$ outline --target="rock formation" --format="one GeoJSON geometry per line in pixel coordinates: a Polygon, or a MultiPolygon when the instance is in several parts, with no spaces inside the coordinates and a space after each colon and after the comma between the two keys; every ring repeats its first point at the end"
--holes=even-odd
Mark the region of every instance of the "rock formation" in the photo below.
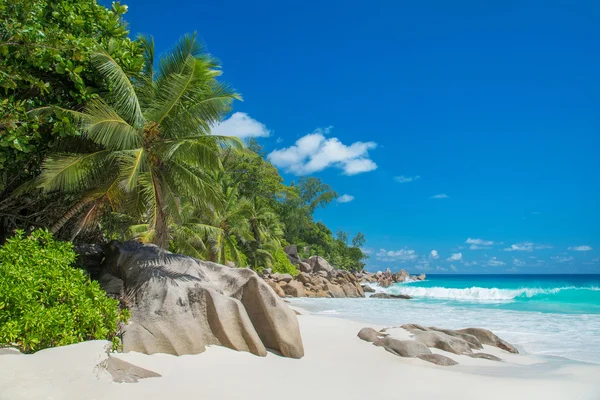
{"type": "MultiPolygon", "coordinates": [[[[207,345],[220,345],[241,351],[246,351],[265,357],[267,348],[277,351],[286,357],[301,358],[304,352],[297,319],[295,313],[287,307],[273,289],[254,272],[248,269],[231,268],[221,265],[163,251],[156,246],[130,242],[122,243],[112,242],[105,248],[105,260],[103,264],[104,281],[122,280],[122,290],[132,316],[122,336],[124,351],[136,351],[148,354],[167,353],[176,355],[201,353],[207,345]]],[[[282,277],[279,283],[285,283],[286,277],[282,277]]]]}
{"type": "Polygon", "coordinates": [[[406,335],[402,333],[401,338],[395,338],[393,333],[391,335],[387,332],[396,332],[394,328],[385,328],[379,331],[366,327],[359,331],[358,336],[362,340],[373,343],[374,346],[382,347],[389,352],[398,356],[416,358],[442,366],[450,366],[458,364],[455,360],[445,355],[431,352],[430,347],[449,353],[494,361],[502,361],[499,357],[486,353],[473,351],[473,349],[483,349],[482,342],[488,345],[495,346],[507,351],[515,353],[518,351],[514,347],[487,330],[479,328],[469,328],[456,331],[452,330],[432,327],[426,327],[416,324],[405,324],[399,328],[413,335],[410,339],[406,339],[406,335]]]}

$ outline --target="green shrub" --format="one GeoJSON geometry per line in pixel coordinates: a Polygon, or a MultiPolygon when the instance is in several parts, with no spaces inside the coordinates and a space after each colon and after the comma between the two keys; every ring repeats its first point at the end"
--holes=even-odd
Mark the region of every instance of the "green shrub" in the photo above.
{"type": "Polygon", "coordinates": [[[278,248],[277,250],[273,252],[272,271],[275,273],[290,274],[294,276],[298,275],[300,272],[289,260],[286,254],[282,248],[278,248]]]}
{"type": "Polygon", "coordinates": [[[117,343],[116,334],[120,323],[125,321],[128,315],[127,311],[121,311],[117,300],[109,298],[96,281],[91,281],[85,272],[72,266],[76,258],[72,243],[56,241],[46,230],[36,230],[28,238],[20,230],[0,248],[0,346],[16,346],[27,353],[49,347],[65,345],[93,339],[107,339],[117,343]]]}

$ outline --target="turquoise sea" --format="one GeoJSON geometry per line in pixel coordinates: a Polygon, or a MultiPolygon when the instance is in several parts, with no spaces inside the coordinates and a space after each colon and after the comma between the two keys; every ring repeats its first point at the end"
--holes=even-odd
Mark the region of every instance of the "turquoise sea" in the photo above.
{"type": "Polygon", "coordinates": [[[398,283],[384,289],[376,285],[371,286],[378,292],[412,295],[414,300],[358,299],[294,299],[293,303],[317,314],[336,316],[386,326],[395,326],[407,323],[416,323],[456,329],[473,326],[488,328],[526,352],[539,355],[561,357],[566,359],[600,364],[600,275],[428,275],[426,281],[398,283]]]}

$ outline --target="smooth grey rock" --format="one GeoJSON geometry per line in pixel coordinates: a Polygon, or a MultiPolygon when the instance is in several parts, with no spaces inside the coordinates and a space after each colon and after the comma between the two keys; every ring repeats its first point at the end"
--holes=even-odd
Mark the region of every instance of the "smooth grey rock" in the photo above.
{"type": "Polygon", "coordinates": [[[459,363],[454,360],[450,358],[440,354],[423,354],[418,356],[419,359],[436,364],[436,365],[445,366],[451,366],[456,365],[459,363]]]}
{"type": "Polygon", "coordinates": [[[394,283],[395,282],[403,282],[407,281],[410,277],[409,273],[403,269],[399,270],[401,271],[396,272],[393,276],[394,283]]]}
{"type": "Polygon", "coordinates": [[[221,265],[167,252],[153,245],[145,245],[135,242],[111,242],[106,246],[103,267],[106,272],[122,280],[132,316],[123,333],[123,351],[135,351],[147,354],[164,353],[177,355],[202,353],[208,345],[220,345],[262,356],[267,355],[266,348],[274,349],[286,357],[301,358],[304,353],[298,322],[295,314],[256,273],[248,269],[233,269],[221,265]]]}
{"type": "Polygon", "coordinates": [[[387,350],[397,355],[404,357],[417,357],[423,354],[431,354],[431,350],[423,344],[413,340],[402,340],[396,339],[389,337],[385,337],[374,342],[373,345],[383,347],[387,350]]]}
{"type": "Polygon", "coordinates": [[[464,329],[457,330],[457,332],[469,334],[475,336],[481,343],[497,347],[509,352],[512,353],[518,354],[518,350],[513,346],[509,343],[501,339],[496,335],[492,332],[486,329],[480,328],[468,328],[464,329]]]}
{"type": "Polygon", "coordinates": [[[297,275],[295,279],[303,284],[307,284],[312,282],[311,276],[307,273],[305,272],[301,272],[301,273],[297,275]]]}
{"type": "Polygon", "coordinates": [[[386,336],[388,336],[388,334],[383,333],[369,327],[365,327],[360,330],[357,336],[361,339],[365,341],[373,343],[374,342],[386,336]]]}
{"type": "Polygon", "coordinates": [[[161,375],[157,373],[140,367],[124,361],[110,355],[107,360],[106,369],[111,375],[113,377],[113,381],[119,383],[136,383],[139,379],[143,379],[157,377],[161,377],[161,375]]]}
{"type": "Polygon", "coordinates": [[[422,332],[430,330],[429,329],[418,324],[405,324],[400,327],[412,333],[417,333],[422,332]]]}
{"type": "Polygon", "coordinates": [[[419,342],[427,346],[450,352],[456,354],[471,354],[472,352],[471,348],[467,342],[462,339],[448,335],[444,333],[435,331],[426,331],[424,332],[416,333],[414,339],[419,342]]]}
{"type": "Polygon", "coordinates": [[[468,334],[452,330],[439,328],[435,327],[430,327],[427,329],[441,332],[451,336],[457,337],[466,341],[472,349],[477,349],[479,350],[484,348],[481,343],[475,336],[468,334]]]}
{"type": "Polygon", "coordinates": [[[502,359],[496,356],[486,353],[474,353],[469,355],[470,357],[475,358],[485,359],[495,361],[502,361],[502,359]]]}

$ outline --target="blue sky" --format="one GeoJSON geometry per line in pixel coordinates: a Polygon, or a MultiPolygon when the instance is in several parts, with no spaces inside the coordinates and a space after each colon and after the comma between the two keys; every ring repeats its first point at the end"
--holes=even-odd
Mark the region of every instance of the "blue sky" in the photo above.
{"type": "Polygon", "coordinates": [[[244,102],[235,103],[235,114],[217,129],[242,136],[258,136],[288,182],[303,174],[320,177],[348,201],[334,204],[316,215],[333,229],[366,233],[370,270],[405,268],[413,272],[520,273],[600,272],[600,27],[600,4],[596,1],[437,1],[408,2],[388,1],[183,1],[131,0],[126,18],[134,35],[140,32],[154,35],[159,52],[165,51],[184,33],[196,31],[209,50],[223,62],[224,78],[243,94],[244,102]]]}

